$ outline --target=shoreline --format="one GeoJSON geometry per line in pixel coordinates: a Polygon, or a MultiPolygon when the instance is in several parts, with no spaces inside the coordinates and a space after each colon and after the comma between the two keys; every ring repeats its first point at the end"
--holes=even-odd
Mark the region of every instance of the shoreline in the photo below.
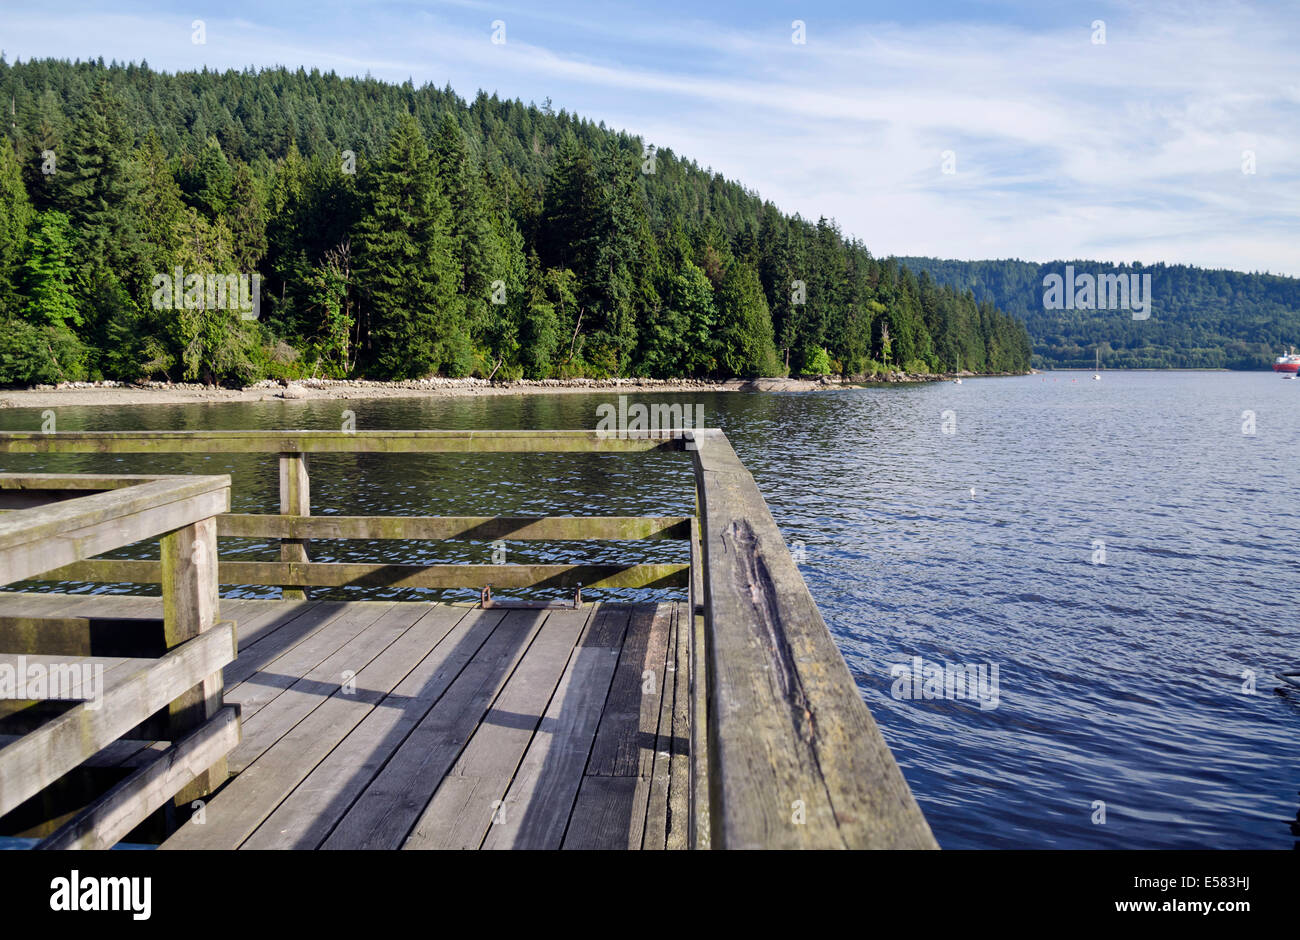
{"type": "MultiPolygon", "coordinates": [[[[438,378],[394,382],[314,379],[289,381],[286,385],[271,379],[242,389],[186,384],[75,383],[0,391],[0,409],[156,404],[231,403],[285,401],[435,398],[612,392],[649,394],[705,392],[791,392],[832,391],[869,386],[951,380],[951,376],[894,374],[851,382],[829,377],[817,379],[767,378],[725,381],[628,378],[607,379],[531,380],[493,384],[479,378],[456,379],[438,378]]],[[[977,377],[963,371],[964,377],[977,377]]]]}

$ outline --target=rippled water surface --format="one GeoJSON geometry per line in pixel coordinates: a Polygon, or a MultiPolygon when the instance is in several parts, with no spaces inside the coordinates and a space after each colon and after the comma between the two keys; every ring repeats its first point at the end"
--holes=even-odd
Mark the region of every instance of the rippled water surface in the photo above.
{"type": "MultiPolygon", "coordinates": [[[[1275,672],[1300,668],[1297,633],[1300,423],[1300,384],[1268,374],[1162,373],[1061,374],[813,394],[720,394],[658,397],[704,406],[708,424],[722,427],[755,477],[788,541],[803,544],[803,574],[943,847],[1293,847],[1300,774],[1300,690],[1280,691],[1275,672]],[[960,700],[895,698],[891,668],[919,657],[926,663],[998,666],[998,707],[960,700]]],[[[419,456],[339,455],[311,459],[313,512],[352,514],[686,514],[693,510],[692,478],[684,454],[644,455],[419,456]]],[[[58,429],[339,428],[343,409],[353,409],[359,428],[591,428],[609,394],[466,399],[312,402],[57,409],[58,429]]],[[[273,456],[123,456],[0,458],[5,469],[233,473],[236,511],[276,510],[276,465],[273,456]]],[[[681,543],[510,543],[508,562],[684,559],[681,543]]],[[[488,544],[311,542],[313,560],[491,560],[488,544]]],[[[274,560],[278,548],[253,540],[222,540],[223,556],[274,560]]],[[[39,410],[0,410],[0,429],[40,429],[39,410]]],[[[421,592],[372,591],[367,596],[415,597],[421,592]]],[[[276,596],[275,588],[243,588],[247,596],[276,596]]]]}

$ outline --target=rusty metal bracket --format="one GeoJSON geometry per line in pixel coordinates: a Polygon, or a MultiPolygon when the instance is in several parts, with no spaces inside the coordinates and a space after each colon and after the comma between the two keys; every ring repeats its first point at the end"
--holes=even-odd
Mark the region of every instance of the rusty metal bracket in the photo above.
{"type": "Polygon", "coordinates": [[[575,591],[574,598],[571,605],[566,601],[562,600],[544,601],[500,600],[493,599],[489,585],[485,585],[481,590],[480,595],[479,608],[485,609],[580,609],[582,605],[581,584],[579,583],[575,591]]]}

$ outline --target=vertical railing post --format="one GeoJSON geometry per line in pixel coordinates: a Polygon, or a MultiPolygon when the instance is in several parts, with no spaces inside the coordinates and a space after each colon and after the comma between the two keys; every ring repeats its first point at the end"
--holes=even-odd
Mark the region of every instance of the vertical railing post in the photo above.
{"type": "MultiPolygon", "coordinates": [[[[160,541],[165,645],[171,649],[211,628],[217,620],[219,604],[217,565],[216,518],[209,517],[163,536],[160,541]]],[[[223,677],[219,670],[169,704],[169,732],[173,741],[215,716],[222,705],[223,677]]],[[[212,792],[227,776],[227,761],[223,758],[178,793],[175,799],[178,807],[212,792]]]]}
{"type": "MultiPolygon", "coordinates": [[[[306,453],[282,452],[279,459],[280,514],[286,515],[310,516],[310,489],[306,453]]],[[[281,539],[281,560],[285,562],[307,562],[308,558],[305,540],[293,539],[281,539]]],[[[304,587],[282,585],[282,600],[305,600],[307,596],[304,587]]]]}
{"type": "Polygon", "coordinates": [[[710,842],[707,736],[707,691],[705,661],[706,649],[704,631],[703,558],[699,518],[699,505],[697,492],[697,510],[690,523],[690,559],[689,636],[690,740],[690,765],[688,844],[692,849],[708,849],[710,842]]]}

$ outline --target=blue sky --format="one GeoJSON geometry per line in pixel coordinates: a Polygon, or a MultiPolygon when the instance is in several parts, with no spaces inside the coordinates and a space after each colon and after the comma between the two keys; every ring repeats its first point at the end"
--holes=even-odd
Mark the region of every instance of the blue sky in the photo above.
{"type": "Polygon", "coordinates": [[[141,61],[167,71],[285,64],[402,81],[448,83],[466,98],[484,90],[562,108],[634,133],[744,183],[787,211],[833,217],[877,254],[1165,261],[1300,275],[1300,51],[1300,5],[1179,2],[791,3],[571,2],[391,2],[387,0],[186,3],[141,2],[33,4],[0,0],[0,44],[9,59],[47,56],[141,61]],[[206,43],[191,42],[193,20],[205,21],[206,43]],[[794,20],[805,22],[806,43],[792,43],[794,20]],[[492,43],[493,22],[505,23],[505,43],[492,43]],[[1105,43],[1094,42],[1096,20],[1104,21],[1105,43]],[[1254,173],[1242,172],[1247,150],[1254,155],[1254,173]],[[942,172],[947,150],[956,172],[942,172]]]}

